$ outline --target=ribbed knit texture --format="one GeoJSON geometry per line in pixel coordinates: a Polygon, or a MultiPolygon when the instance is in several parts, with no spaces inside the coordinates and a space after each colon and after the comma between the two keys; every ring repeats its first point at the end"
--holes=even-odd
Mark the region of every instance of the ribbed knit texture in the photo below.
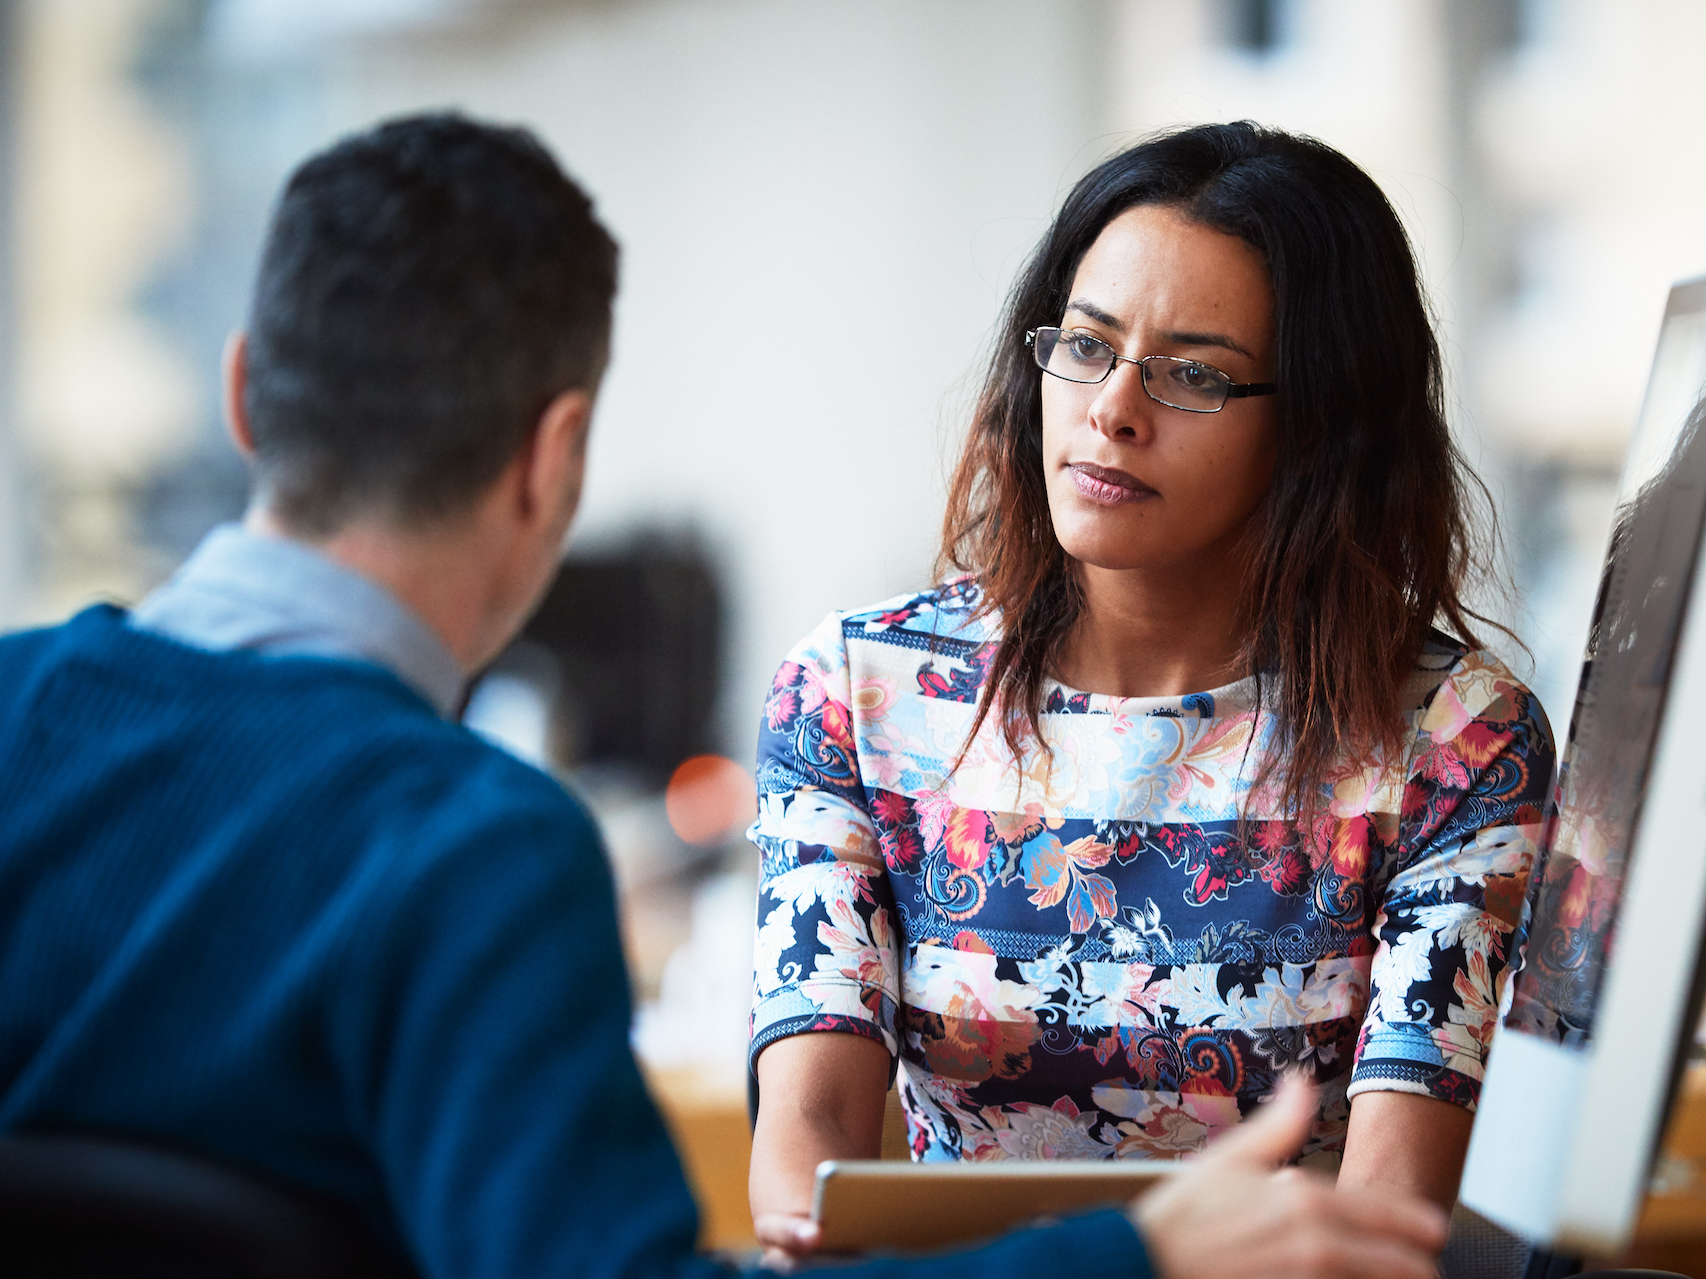
{"type": "MultiPolygon", "coordinates": [[[[107,1132],[169,1143],[353,1204],[432,1277],[712,1275],[718,1267],[692,1253],[697,1217],[677,1160],[628,1049],[629,1002],[610,877],[595,826],[557,783],[440,718],[385,671],[356,663],[200,651],[127,628],[122,612],[100,607],[58,628],[0,638],[0,1130],[107,1132]]],[[[1103,1213],[928,1262],[874,1262],[840,1274],[990,1279],[1093,1264],[1108,1275],[1147,1275],[1141,1245],[1119,1214],[1103,1213]]]]}

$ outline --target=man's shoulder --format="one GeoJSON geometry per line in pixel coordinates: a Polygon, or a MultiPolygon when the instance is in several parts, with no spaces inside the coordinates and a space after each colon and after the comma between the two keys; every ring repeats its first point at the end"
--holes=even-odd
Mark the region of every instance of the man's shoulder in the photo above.
{"type": "Polygon", "coordinates": [[[476,820],[513,822],[531,816],[557,824],[566,834],[592,833],[583,809],[554,779],[461,726],[443,719],[424,699],[387,670],[354,660],[205,651],[129,627],[122,611],[101,606],[48,629],[0,638],[1,734],[27,726],[74,743],[80,759],[110,747],[119,724],[129,749],[145,748],[160,766],[218,777],[240,774],[252,780],[243,790],[244,802],[319,806],[327,825],[360,824],[428,830],[450,813],[459,829],[476,820]]]}
{"type": "Polygon", "coordinates": [[[278,735],[267,730],[310,724],[331,716],[351,734],[373,733],[397,722],[439,723],[430,706],[388,671],[361,662],[309,657],[276,658],[248,651],[210,651],[132,627],[124,610],[99,604],[54,627],[0,637],[0,698],[26,713],[66,722],[68,729],[98,729],[103,718],[144,715],[157,727],[187,721],[218,738],[251,729],[261,735],[323,746],[344,734],[313,738],[299,731],[278,735]]]}
{"type": "Polygon", "coordinates": [[[108,626],[117,624],[123,613],[114,606],[98,605],[57,624],[0,634],[0,667],[6,685],[17,686],[55,660],[57,656],[108,626]]]}
{"type": "Polygon", "coordinates": [[[533,841],[560,847],[564,841],[598,845],[596,827],[578,800],[548,773],[520,759],[464,725],[444,719],[389,672],[360,663],[326,659],[262,659],[265,707],[247,737],[270,737],[272,722],[291,729],[292,744],[279,748],[265,744],[277,766],[294,775],[302,796],[323,795],[335,813],[346,796],[366,801],[355,806],[351,820],[394,832],[407,832],[406,841],[422,847],[464,842],[489,848],[494,844],[533,841]]]}

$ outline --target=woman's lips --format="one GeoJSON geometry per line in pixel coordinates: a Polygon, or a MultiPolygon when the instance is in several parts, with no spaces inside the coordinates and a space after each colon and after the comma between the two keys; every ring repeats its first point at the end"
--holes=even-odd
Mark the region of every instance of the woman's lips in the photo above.
{"type": "Polygon", "coordinates": [[[1111,506],[1128,504],[1157,495],[1156,491],[1125,472],[1088,463],[1076,463],[1068,465],[1078,494],[1093,502],[1111,506]]]}

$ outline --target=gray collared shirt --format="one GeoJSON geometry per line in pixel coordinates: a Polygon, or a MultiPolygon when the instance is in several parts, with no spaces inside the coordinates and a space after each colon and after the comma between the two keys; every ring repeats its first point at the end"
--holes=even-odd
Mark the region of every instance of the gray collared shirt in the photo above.
{"type": "Polygon", "coordinates": [[[299,542],[258,535],[233,523],[214,528],[168,581],[142,601],[131,615],[131,625],[200,648],[215,651],[245,649],[273,655],[308,655],[371,663],[392,672],[449,718],[460,704],[466,677],[446,643],[411,610],[383,587],[299,542]]]}

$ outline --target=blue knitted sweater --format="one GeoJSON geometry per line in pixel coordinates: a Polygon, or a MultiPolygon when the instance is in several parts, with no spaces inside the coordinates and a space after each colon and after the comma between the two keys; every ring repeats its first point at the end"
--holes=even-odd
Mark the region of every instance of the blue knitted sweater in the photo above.
{"type": "MultiPolygon", "coordinates": [[[[693,1251],[697,1215],[675,1155],[628,1049],[630,1003],[608,870],[595,826],[556,782],[448,723],[388,672],[355,662],[205,652],[129,628],[118,609],[95,608],[56,628],[0,638],[0,1130],[106,1132],[176,1145],[351,1204],[431,1277],[716,1276],[720,1268],[693,1251]]],[[[879,1261],[836,1271],[845,1276],[989,1279],[1092,1268],[1110,1277],[1148,1274],[1141,1245],[1120,1214],[1104,1212],[924,1262],[879,1261]]]]}

